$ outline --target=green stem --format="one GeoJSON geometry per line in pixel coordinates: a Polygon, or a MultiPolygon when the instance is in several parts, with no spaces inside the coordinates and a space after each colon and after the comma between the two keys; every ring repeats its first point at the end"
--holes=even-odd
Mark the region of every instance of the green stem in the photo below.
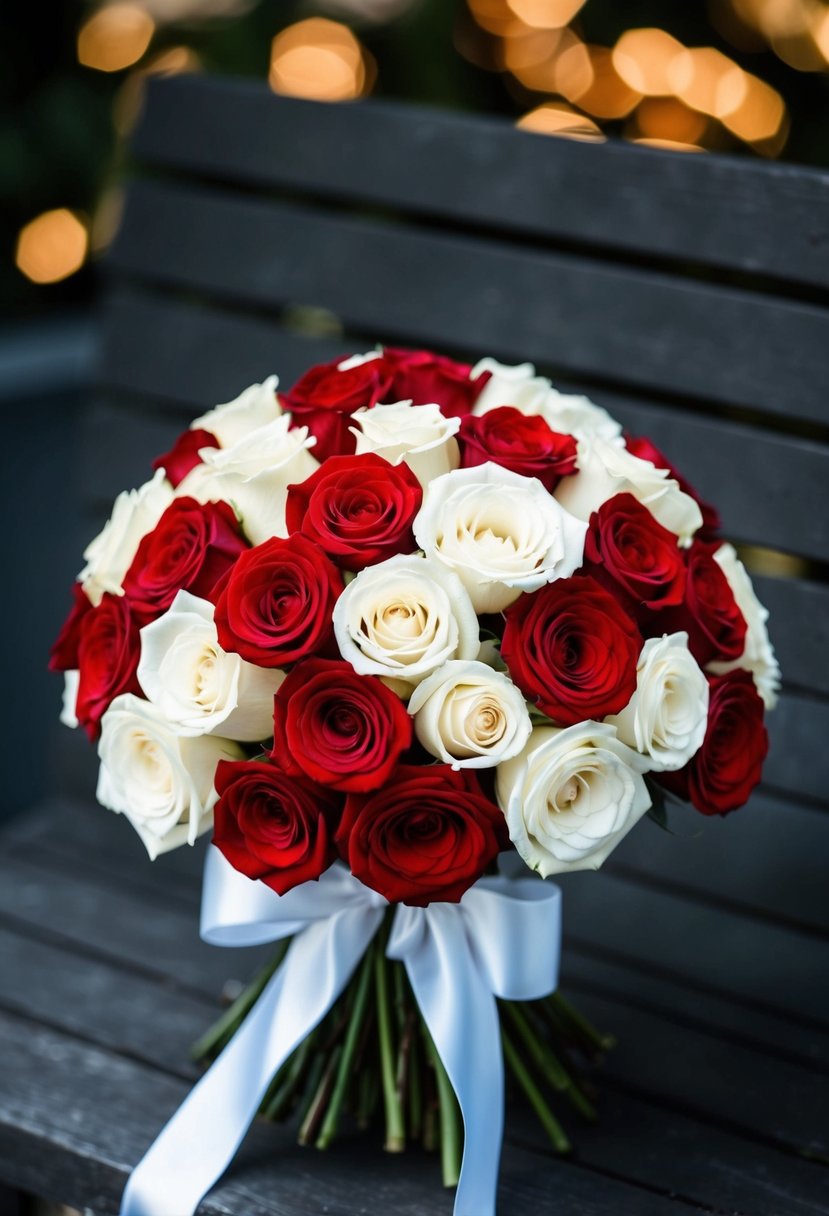
{"type": "Polygon", "coordinates": [[[308,1145],[314,1140],[316,1132],[325,1110],[338,1068],[342,1052],[341,1046],[336,1046],[332,1052],[301,1124],[298,1136],[298,1142],[302,1145],[308,1145]]]}
{"type": "Polygon", "coordinates": [[[463,1146],[463,1133],[461,1115],[453,1087],[432,1039],[424,1022],[424,1037],[430,1059],[435,1070],[440,1108],[440,1131],[442,1172],[444,1186],[452,1187],[457,1185],[460,1174],[463,1146]]]}
{"type": "Polygon", "coordinates": [[[391,1152],[401,1152],[405,1146],[405,1125],[402,1105],[396,1086],[395,1061],[388,987],[388,965],[384,952],[386,935],[382,934],[375,939],[374,956],[375,981],[382,1078],[386,1118],[386,1129],[385,1150],[391,1152]]]}
{"type": "Polygon", "coordinates": [[[316,1144],[319,1149],[326,1149],[335,1135],[340,1112],[348,1084],[351,1079],[351,1071],[358,1042],[364,1019],[370,983],[372,975],[371,957],[367,952],[362,961],[356,985],[354,999],[347,1031],[340,1058],[336,1078],[328,1107],[316,1144]]]}
{"type": "Polygon", "coordinates": [[[194,1043],[191,1049],[191,1058],[198,1061],[210,1057],[231,1038],[251,1009],[282,961],[290,943],[290,938],[280,943],[274,958],[265,966],[229,1007],[201,1038],[194,1043]]]}
{"type": "Polygon", "coordinates": [[[615,1038],[611,1035],[601,1033],[576,1009],[557,991],[547,998],[550,1008],[557,1012],[562,1020],[571,1027],[578,1037],[582,1038],[593,1050],[602,1053],[611,1050],[616,1044],[615,1038]]]}
{"type": "Polygon", "coordinates": [[[502,1026],[502,1037],[505,1059],[530,1102],[556,1151],[563,1154],[571,1151],[571,1145],[559,1123],[554,1116],[515,1047],[502,1026]]]}
{"type": "Polygon", "coordinates": [[[289,1059],[285,1071],[280,1070],[277,1083],[266,1097],[262,1110],[263,1117],[272,1121],[276,1121],[286,1116],[289,1112],[307,1067],[313,1047],[317,1039],[316,1031],[312,1031],[298,1047],[289,1059]]]}
{"type": "Polygon", "coordinates": [[[535,1064],[549,1084],[555,1089],[564,1093],[585,1118],[594,1122],[596,1115],[595,1109],[580,1090],[574,1079],[540,1036],[521,1007],[513,1002],[505,1001],[500,1004],[507,1013],[521,1037],[535,1064]]]}

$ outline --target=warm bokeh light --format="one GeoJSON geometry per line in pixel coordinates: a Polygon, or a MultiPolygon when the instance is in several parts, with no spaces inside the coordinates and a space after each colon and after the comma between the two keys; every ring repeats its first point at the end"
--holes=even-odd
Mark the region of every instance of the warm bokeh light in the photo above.
{"type": "Polygon", "coordinates": [[[781,95],[773,88],[755,76],[746,73],[746,91],[742,103],[732,112],[724,116],[722,120],[725,126],[739,138],[749,143],[756,144],[777,139],[784,127],[786,116],[786,109],[781,95]]]}
{"type": "Polygon", "coordinates": [[[826,7],[823,11],[816,13],[811,28],[811,36],[825,63],[829,65],[829,7],[826,7]]]}
{"type": "Polygon", "coordinates": [[[553,90],[570,101],[578,101],[592,86],[594,79],[591,57],[585,44],[568,29],[562,32],[562,37],[552,62],[553,90]]]}
{"type": "Polygon", "coordinates": [[[674,57],[668,67],[667,73],[672,92],[690,108],[715,117],[721,117],[739,108],[747,94],[746,73],[735,62],[711,46],[683,50],[674,57]]]}
{"type": "Polygon", "coordinates": [[[656,96],[667,95],[673,92],[669,77],[669,69],[676,56],[684,50],[683,45],[665,31],[657,28],[630,29],[622,35],[613,49],[612,56],[613,65],[620,78],[631,88],[644,95],[656,96]]]}
{"type": "Polygon", "coordinates": [[[272,45],[269,82],[274,91],[282,94],[332,102],[356,99],[367,92],[367,54],[353,33],[343,24],[321,18],[310,18],[289,26],[274,38],[272,45]]]}
{"type": "Polygon", "coordinates": [[[531,81],[536,80],[548,81],[549,75],[549,65],[558,48],[563,33],[559,30],[533,31],[520,36],[504,39],[499,49],[498,61],[501,66],[511,72],[530,88],[534,87],[531,81]]]}
{"type": "Polygon", "coordinates": [[[647,137],[641,137],[631,140],[634,144],[668,151],[679,152],[689,152],[693,153],[706,151],[700,145],[685,143],[668,139],[653,138],[647,137]]]}
{"type": "Polygon", "coordinates": [[[140,114],[147,77],[166,76],[199,71],[202,65],[199,56],[188,46],[174,46],[152,57],[127,75],[116,96],[113,106],[113,123],[119,135],[126,138],[132,130],[140,114]]]}
{"type": "Polygon", "coordinates": [[[590,58],[593,79],[588,89],[579,95],[578,100],[579,106],[595,117],[609,119],[615,119],[627,116],[641,98],[641,94],[627,85],[619,76],[613,64],[612,53],[609,48],[598,46],[588,46],[587,51],[590,58]]]}
{"type": "Polygon", "coordinates": [[[120,71],[138,62],[147,51],[155,29],[153,19],[142,6],[131,3],[113,3],[98,10],[82,26],[77,37],[77,60],[84,66],[105,72],[120,71]]]}
{"type": "Polygon", "coordinates": [[[569,24],[583,6],[586,0],[507,0],[508,7],[520,20],[528,26],[541,29],[550,29],[561,28],[569,24]]]}
{"type": "Polygon", "coordinates": [[[508,37],[530,32],[527,24],[520,20],[514,11],[505,0],[468,0],[468,6],[478,25],[483,29],[492,34],[503,37],[508,37]]]}
{"type": "Polygon", "coordinates": [[[602,142],[605,138],[597,124],[589,118],[574,111],[562,104],[554,103],[544,103],[521,117],[515,125],[520,129],[546,135],[552,135],[592,142],[602,142]]]}
{"type": "Polygon", "coordinates": [[[646,98],[637,108],[635,114],[635,127],[637,136],[652,139],[664,140],[686,144],[698,144],[706,129],[707,121],[704,115],[690,108],[676,98],[646,98]]]}
{"type": "Polygon", "coordinates": [[[15,257],[16,264],[21,273],[33,282],[40,284],[54,283],[73,275],[83,264],[87,255],[88,237],[86,227],[80,218],[68,209],[62,208],[42,213],[23,227],[18,236],[15,257]]]}

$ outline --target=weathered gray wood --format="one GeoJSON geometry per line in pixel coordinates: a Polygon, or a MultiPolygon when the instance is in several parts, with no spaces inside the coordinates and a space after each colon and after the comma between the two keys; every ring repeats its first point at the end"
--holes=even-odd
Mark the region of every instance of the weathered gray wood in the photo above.
{"type": "Polygon", "coordinates": [[[336,216],[325,211],[190,186],[138,182],[131,191],[121,230],[110,255],[110,267],[117,273],[171,288],[204,293],[224,302],[274,310],[288,303],[329,307],[350,326],[381,338],[488,351],[496,356],[546,361],[566,371],[781,414],[827,422],[825,352],[829,334],[829,311],[814,306],[776,300],[734,289],[678,280],[664,274],[608,266],[594,259],[518,249],[492,240],[418,230],[404,224],[336,216]],[[796,386],[790,368],[797,367],[796,386]]]}
{"type": "Polygon", "coordinates": [[[246,81],[185,77],[151,82],[145,112],[134,141],[135,153],[148,164],[268,189],[281,189],[346,201],[388,205],[399,210],[629,253],[699,262],[825,286],[829,272],[829,176],[826,172],[725,157],[681,158],[610,143],[600,148],[516,132],[505,121],[379,102],[345,107],[274,98],[266,86],[246,81]]]}

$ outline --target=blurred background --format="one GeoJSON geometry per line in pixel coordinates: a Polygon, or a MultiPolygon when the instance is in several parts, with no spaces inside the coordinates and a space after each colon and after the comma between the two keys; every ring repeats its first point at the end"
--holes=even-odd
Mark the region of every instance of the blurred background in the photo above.
{"type": "Polygon", "coordinates": [[[69,603],[65,590],[79,568],[84,529],[73,509],[75,419],[90,377],[95,349],[96,260],[104,253],[117,227],[126,147],[149,75],[193,72],[243,75],[266,82],[275,92],[343,104],[371,95],[487,113],[550,136],[594,140],[617,138],[688,154],[724,153],[829,165],[829,3],[822,0],[433,0],[96,0],[48,5],[7,5],[0,9],[0,405],[7,425],[3,472],[4,517],[13,531],[17,556],[9,594],[3,597],[6,663],[8,729],[3,732],[6,783],[0,814],[20,809],[41,796],[46,778],[47,733],[59,709],[60,683],[44,670],[49,646],[69,603]]]}

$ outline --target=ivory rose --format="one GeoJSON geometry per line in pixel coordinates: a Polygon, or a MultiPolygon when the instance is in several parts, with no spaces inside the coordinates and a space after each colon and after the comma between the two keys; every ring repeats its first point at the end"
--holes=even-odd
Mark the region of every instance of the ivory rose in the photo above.
{"type": "Polygon", "coordinates": [[[554,431],[569,434],[581,439],[597,436],[615,444],[622,444],[620,424],[605,410],[585,396],[560,393],[547,378],[536,375],[535,368],[531,363],[509,366],[485,357],[474,367],[471,374],[473,379],[488,372],[490,378],[478,398],[473,411],[474,415],[482,415],[505,405],[511,405],[527,415],[540,415],[554,431]]]}
{"type": "Polygon", "coordinates": [[[179,736],[157,707],[131,694],[124,694],[114,700],[102,720],[98,753],[101,761],[96,796],[103,806],[127,817],[141,838],[151,858],[186,843],[191,844],[212,826],[215,800],[214,776],[219,760],[241,758],[241,749],[230,740],[209,736],[190,738],[179,736]]]}
{"type": "Polygon", "coordinates": [[[607,721],[616,726],[618,737],[626,744],[647,758],[649,769],[656,771],[676,770],[686,764],[702,745],[707,725],[709,690],[707,679],[688,649],[688,634],[680,632],[646,640],[637,665],[637,687],[628,705],[618,714],[608,717],[607,721]]]}
{"type": "Polygon", "coordinates": [[[702,514],[696,501],[680,489],[677,482],[669,476],[668,470],[656,468],[650,461],[640,459],[626,450],[598,437],[579,442],[578,473],[561,481],[555,491],[556,498],[569,511],[580,519],[588,520],[593,512],[614,495],[627,492],[647,507],[662,526],[677,535],[683,548],[690,545],[693,535],[702,524],[702,514]]]}
{"type": "Polygon", "coordinates": [[[178,734],[185,736],[216,734],[239,741],[265,740],[272,735],[273,698],[284,678],[284,673],[276,669],[258,667],[245,661],[237,654],[224,651],[218,641],[213,604],[181,590],[165,614],[140,630],[141,655],[138,666],[138,680],[146,696],[170,722],[178,734]]]}
{"type": "Polygon", "coordinates": [[[526,864],[544,877],[560,872],[599,868],[623,837],[646,812],[652,803],[641,772],[645,767],[641,757],[618,739],[614,725],[588,721],[566,728],[536,727],[520,755],[499,765],[496,771],[496,796],[506,818],[510,838],[526,864]]]}
{"type": "Polygon", "coordinates": [[[731,661],[713,661],[708,666],[708,670],[720,675],[738,668],[750,671],[766,709],[773,709],[776,705],[780,682],[780,668],[770,641],[767,628],[768,610],[758,601],[749,576],[731,544],[725,543],[714,554],[714,559],[723,571],[734,595],[735,601],[747,625],[744,649],[739,657],[731,661]]]}
{"type": "Polygon", "coordinates": [[[110,518],[99,535],[83,551],[86,564],[78,576],[78,580],[91,603],[97,606],[105,592],[121,596],[123,592],[122,581],[131,565],[140,542],[156,525],[173,498],[173,489],[165,478],[163,469],[159,469],[152,480],[135,490],[123,492],[116,498],[110,518]]]}
{"type": "Polygon", "coordinates": [[[586,525],[563,509],[535,478],[527,478],[491,463],[451,472],[434,480],[426,489],[422,506],[413,523],[414,538],[427,555],[435,558],[459,575],[478,613],[497,613],[518,598],[519,593],[535,591],[543,585],[571,575],[582,564],[586,525]]]}
{"type": "Polygon", "coordinates": [[[190,425],[190,431],[203,430],[212,434],[222,448],[231,448],[253,431],[257,430],[278,418],[283,412],[276,393],[278,378],[272,374],[264,382],[252,384],[233,400],[219,405],[194,420],[190,425]]]}
{"type": "Polygon", "coordinates": [[[191,497],[202,503],[219,500],[232,504],[251,543],[257,545],[274,536],[287,537],[285,514],[288,485],[306,480],[320,465],[308,449],[316,442],[305,427],[291,427],[291,417],[283,415],[264,426],[250,432],[229,448],[208,448],[201,450],[202,462],[183,479],[176,491],[177,495],[191,497]]]}
{"type": "Polygon", "coordinates": [[[352,416],[358,427],[349,428],[355,437],[357,455],[372,452],[394,465],[405,462],[424,488],[432,479],[458,467],[460,456],[456,435],[461,423],[460,417],[446,418],[437,404],[414,404],[410,401],[400,401],[395,403],[356,411],[352,416]]]}
{"type": "Polygon", "coordinates": [[[415,734],[426,750],[455,769],[492,767],[520,752],[529,737],[531,722],[523,696],[508,677],[479,661],[452,660],[442,665],[416,688],[409,702],[408,710],[414,717],[415,734]]]}
{"type": "Polygon", "coordinates": [[[475,659],[479,650],[479,627],[474,608],[459,578],[439,562],[419,556],[398,555],[361,571],[346,587],[334,606],[333,619],[335,637],[341,654],[358,673],[379,675],[393,681],[403,681],[405,686],[413,686],[450,659],[475,659]]]}

